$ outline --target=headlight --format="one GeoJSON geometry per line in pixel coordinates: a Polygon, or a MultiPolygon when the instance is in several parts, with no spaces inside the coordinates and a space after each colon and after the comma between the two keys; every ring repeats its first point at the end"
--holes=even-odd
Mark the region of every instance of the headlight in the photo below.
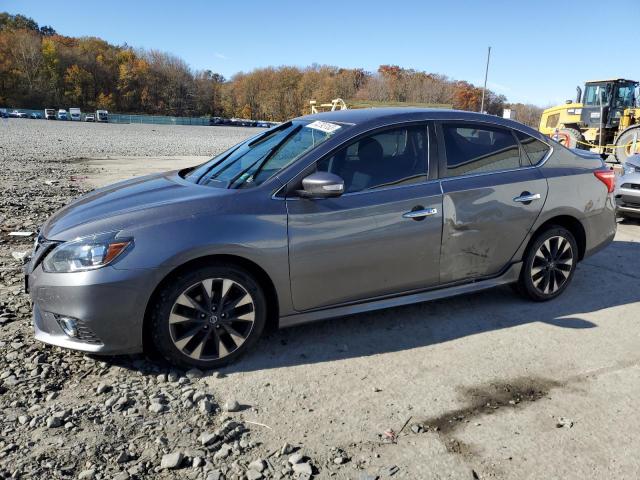
{"type": "Polygon", "coordinates": [[[77,239],[72,241],[62,243],[53,249],[43,261],[43,271],[60,273],[67,272],[77,272],[97,269],[109,264],[127,249],[134,241],[129,238],[115,238],[116,233],[112,232],[77,239]]]}

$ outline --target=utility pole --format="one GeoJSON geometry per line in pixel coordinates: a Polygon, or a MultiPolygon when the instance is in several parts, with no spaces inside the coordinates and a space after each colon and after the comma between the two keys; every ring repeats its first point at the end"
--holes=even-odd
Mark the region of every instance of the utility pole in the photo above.
{"type": "Polygon", "coordinates": [[[487,82],[489,66],[491,50],[491,46],[489,46],[488,49],[487,59],[486,66],[484,82],[484,87],[482,92],[480,113],[484,113],[484,107],[485,95],[487,86],[487,82]]]}

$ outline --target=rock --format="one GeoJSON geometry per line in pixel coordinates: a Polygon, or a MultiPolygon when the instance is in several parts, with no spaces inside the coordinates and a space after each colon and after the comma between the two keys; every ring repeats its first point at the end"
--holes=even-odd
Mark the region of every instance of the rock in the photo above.
{"type": "Polygon", "coordinates": [[[232,450],[232,446],[228,444],[223,444],[220,448],[214,455],[214,460],[218,460],[226,458],[231,452],[232,450]]]}
{"type": "Polygon", "coordinates": [[[221,470],[220,470],[217,469],[212,471],[207,474],[206,480],[222,480],[223,478],[221,470]]]}
{"type": "Polygon", "coordinates": [[[291,453],[292,451],[293,453],[293,448],[289,443],[285,443],[282,447],[280,451],[280,455],[286,455],[291,453]]]}
{"type": "Polygon", "coordinates": [[[341,465],[346,462],[347,459],[341,456],[339,456],[334,458],[333,463],[337,465],[341,465]]]}
{"type": "Polygon", "coordinates": [[[125,463],[128,461],[129,461],[129,456],[127,452],[125,451],[121,451],[119,455],[118,455],[116,459],[116,463],[120,464],[125,463]]]}
{"type": "Polygon", "coordinates": [[[259,472],[263,472],[266,467],[266,463],[261,459],[257,459],[250,463],[248,466],[249,469],[252,470],[259,472]]]}
{"type": "Polygon", "coordinates": [[[90,470],[85,470],[80,472],[78,476],[78,480],[93,480],[95,477],[95,473],[96,473],[95,469],[88,469],[90,470]]]}
{"type": "Polygon", "coordinates": [[[194,379],[201,378],[203,374],[202,375],[202,371],[196,368],[192,369],[191,369],[186,372],[185,376],[190,379],[194,379]]]}
{"type": "Polygon", "coordinates": [[[219,435],[215,433],[207,432],[202,434],[201,434],[199,438],[200,443],[204,446],[211,444],[216,441],[219,437],[219,435]]]}
{"type": "Polygon", "coordinates": [[[156,381],[159,383],[163,383],[167,382],[167,374],[159,374],[158,376],[157,374],[156,381]]]}
{"type": "Polygon", "coordinates": [[[415,424],[411,426],[411,431],[416,434],[422,433],[424,431],[424,427],[422,425],[418,424],[415,424]]]}
{"type": "Polygon", "coordinates": [[[571,428],[574,426],[574,422],[572,419],[564,417],[558,417],[556,425],[557,428],[571,428]]]}
{"type": "Polygon", "coordinates": [[[148,406],[148,410],[154,413],[159,413],[163,412],[167,410],[167,406],[160,403],[151,403],[149,407],[148,406]]]}
{"type": "Polygon", "coordinates": [[[46,423],[47,428],[57,428],[61,426],[62,424],[62,420],[57,416],[51,416],[47,418],[46,423]]]}
{"type": "Polygon", "coordinates": [[[301,453],[295,453],[288,458],[288,463],[292,465],[297,464],[302,462],[304,457],[303,456],[301,453]]]}
{"type": "Polygon", "coordinates": [[[209,400],[203,399],[205,400],[200,401],[198,405],[199,405],[199,409],[202,413],[209,414],[213,412],[214,410],[214,405],[209,400]]]}
{"type": "Polygon", "coordinates": [[[240,405],[235,399],[231,399],[224,403],[224,410],[227,412],[236,412],[240,410],[240,405]]]}
{"type": "Polygon", "coordinates": [[[246,472],[246,476],[247,480],[259,480],[263,478],[263,477],[262,473],[254,470],[249,470],[246,472]]]}
{"type": "Polygon", "coordinates": [[[181,466],[184,457],[182,452],[178,451],[173,453],[163,455],[160,465],[161,469],[177,469],[181,466]]]}
{"type": "Polygon", "coordinates": [[[27,257],[29,253],[28,251],[15,251],[11,252],[11,254],[14,259],[22,263],[24,261],[25,257],[27,257]]]}
{"type": "Polygon", "coordinates": [[[96,388],[96,393],[100,395],[101,394],[105,393],[111,390],[111,386],[103,382],[100,382],[96,388]]]}
{"type": "Polygon", "coordinates": [[[305,462],[303,463],[296,463],[292,465],[293,471],[297,474],[302,475],[306,474],[307,475],[312,475],[312,468],[309,462],[305,462]]]}
{"type": "Polygon", "coordinates": [[[114,476],[113,479],[114,480],[128,480],[130,477],[131,476],[127,473],[129,472],[120,472],[114,476]]]}

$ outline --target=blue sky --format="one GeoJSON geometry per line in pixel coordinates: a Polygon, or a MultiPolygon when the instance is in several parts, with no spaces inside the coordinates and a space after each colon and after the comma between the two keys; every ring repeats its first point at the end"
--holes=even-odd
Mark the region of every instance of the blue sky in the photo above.
{"type": "Polygon", "coordinates": [[[111,0],[107,2],[68,0],[63,1],[41,0],[20,1],[1,0],[0,9],[29,16],[42,25],[50,25],[62,34],[73,36],[98,36],[112,43],[163,50],[180,56],[194,69],[210,69],[229,77],[234,73],[268,65],[309,65],[313,63],[364,68],[373,72],[379,64],[392,64],[446,75],[482,85],[487,46],[493,46],[488,86],[514,102],[519,101],[547,105],[575,97],[575,86],[591,79],[617,77],[640,79],[640,63],[630,49],[620,47],[625,36],[630,46],[633,35],[630,22],[640,20],[640,0],[596,1],[503,0],[369,1],[330,0],[312,1],[243,0],[229,1],[111,0]]]}

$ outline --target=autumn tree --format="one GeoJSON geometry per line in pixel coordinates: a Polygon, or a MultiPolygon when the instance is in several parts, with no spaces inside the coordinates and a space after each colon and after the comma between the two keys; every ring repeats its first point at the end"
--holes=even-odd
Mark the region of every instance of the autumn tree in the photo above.
{"type": "Polygon", "coordinates": [[[95,97],[93,89],[94,84],[93,77],[89,72],[75,64],[66,69],[64,78],[65,90],[64,95],[68,101],[75,105],[93,105],[94,97],[95,97]]]}

